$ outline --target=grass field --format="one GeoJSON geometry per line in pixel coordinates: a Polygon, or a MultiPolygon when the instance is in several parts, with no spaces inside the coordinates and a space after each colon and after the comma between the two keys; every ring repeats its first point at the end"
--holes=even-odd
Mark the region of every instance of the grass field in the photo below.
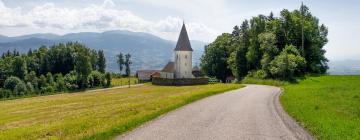
{"type": "Polygon", "coordinates": [[[297,120],[318,139],[325,140],[360,140],[360,76],[320,76],[318,77],[309,77],[301,81],[297,84],[289,84],[284,86],[285,92],[281,98],[281,102],[286,111],[297,120]]]}
{"type": "MultiPolygon", "coordinates": [[[[129,78],[112,78],[111,85],[112,86],[121,86],[128,85],[129,83],[129,78]]],[[[138,84],[138,79],[135,77],[131,77],[130,79],[130,83],[131,85],[136,84],[138,84]]]]}
{"type": "Polygon", "coordinates": [[[131,129],[162,114],[194,101],[205,97],[241,87],[239,84],[218,84],[195,86],[169,87],[163,86],[155,86],[147,84],[146,85],[134,88],[112,89],[104,91],[85,93],[62,94],[12,100],[4,101],[0,101],[0,140],[39,139],[108,139],[131,129]]]}

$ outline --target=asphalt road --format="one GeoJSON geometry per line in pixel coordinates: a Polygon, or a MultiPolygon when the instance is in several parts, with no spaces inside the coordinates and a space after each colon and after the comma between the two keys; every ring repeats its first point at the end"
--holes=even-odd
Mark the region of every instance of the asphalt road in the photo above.
{"type": "Polygon", "coordinates": [[[256,85],[248,85],[244,88],[209,97],[185,106],[160,117],[128,133],[117,137],[116,139],[131,140],[216,140],[221,140],[234,139],[238,140],[249,139],[272,139],[276,140],[281,139],[287,140],[298,139],[313,139],[309,134],[284,112],[279,102],[279,96],[281,93],[281,89],[276,87],[256,85]]]}

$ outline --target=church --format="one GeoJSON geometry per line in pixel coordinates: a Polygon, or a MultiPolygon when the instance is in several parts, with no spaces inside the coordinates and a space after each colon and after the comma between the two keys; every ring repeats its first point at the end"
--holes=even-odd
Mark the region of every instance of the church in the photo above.
{"type": "Polygon", "coordinates": [[[183,23],[179,37],[176,46],[174,50],[174,62],[168,62],[168,64],[159,72],[160,74],[160,78],[173,79],[182,79],[186,78],[187,79],[191,78],[195,78],[193,74],[192,61],[192,56],[193,50],[191,46],[190,42],[185,25],[184,23],[183,23]]]}

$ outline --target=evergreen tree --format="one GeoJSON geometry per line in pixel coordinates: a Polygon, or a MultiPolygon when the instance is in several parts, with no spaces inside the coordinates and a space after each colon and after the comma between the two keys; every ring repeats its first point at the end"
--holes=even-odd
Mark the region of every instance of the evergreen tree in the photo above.
{"type": "Polygon", "coordinates": [[[124,63],[125,67],[125,72],[126,76],[130,76],[130,66],[132,63],[131,59],[131,55],[130,54],[126,54],[125,57],[125,65],[124,63]]]}
{"type": "Polygon", "coordinates": [[[98,52],[97,65],[99,72],[104,73],[105,73],[106,63],[106,61],[103,50],[99,50],[98,52]]]}

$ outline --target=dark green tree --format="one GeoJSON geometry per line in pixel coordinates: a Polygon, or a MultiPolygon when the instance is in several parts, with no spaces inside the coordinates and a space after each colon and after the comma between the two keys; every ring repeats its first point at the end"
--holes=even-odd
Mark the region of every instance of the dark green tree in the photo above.
{"type": "Polygon", "coordinates": [[[215,77],[223,82],[227,81],[226,80],[226,77],[232,75],[232,74],[227,61],[230,55],[229,49],[231,45],[230,46],[231,40],[231,35],[226,33],[225,33],[220,36],[218,36],[216,40],[212,43],[207,46],[203,55],[201,58],[201,62],[200,66],[201,66],[203,72],[207,75],[211,77],[215,77]]]}
{"type": "Polygon", "coordinates": [[[99,72],[104,73],[105,73],[106,63],[105,55],[104,54],[103,50],[99,50],[97,54],[98,54],[97,57],[98,55],[97,61],[97,65],[99,72]]]}
{"type": "Polygon", "coordinates": [[[125,65],[124,63],[125,67],[125,74],[126,76],[130,76],[130,66],[132,63],[131,59],[131,55],[130,54],[126,54],[125,57],[125,65]]]}
{"type": "Polygon", "coordinates": [[[120,53],[116,56],[117,58],[117,63],[119,67],[120,74],[121,76],[121,72],[122,73],[125,62],[124,57],[122,53],[120,53]]]}

